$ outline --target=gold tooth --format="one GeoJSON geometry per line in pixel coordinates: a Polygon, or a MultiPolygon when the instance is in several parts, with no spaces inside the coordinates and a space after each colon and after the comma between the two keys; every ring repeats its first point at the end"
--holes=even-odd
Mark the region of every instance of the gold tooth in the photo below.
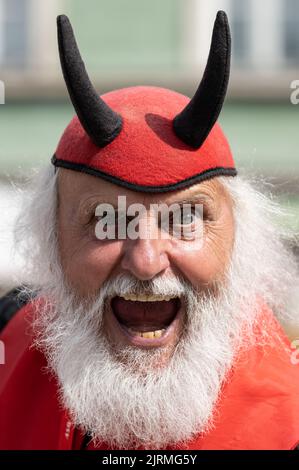
{"type": "Polygon", "coordinates": [[[142,333],[142,337],[145,338],[151,339],[155,337],[155,335],[153,331],[148,331],[150,332],[144,332],[142,333]]]}
{"type": "Polygon", "coordinates": [[[163,334],[165,331],[165,329],[150,331],[146,332],[142,332],[131,329],[133,328],[128,328],[129,330],[133,335],[145,338],[151,339],[156,338],[160,338],[163,334]]]}
{"type": "Polygon", "coordinates": [[[155,331],[154,332],[154,336],[157,338],[161,337],[163,333],[163,330],[157,330],[155,331]]]}

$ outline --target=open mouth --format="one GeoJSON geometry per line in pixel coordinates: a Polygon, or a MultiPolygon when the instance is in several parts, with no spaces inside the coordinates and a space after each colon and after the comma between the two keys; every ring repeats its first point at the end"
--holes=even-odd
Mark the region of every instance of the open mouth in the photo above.
{"type": "Polygon", "coordinates": [[[131,343],[141,346],[141,345],[154,346],[161,345],[165,343],[168,337],[175,328],[179,320],[181,308],[181,302],[179,297],[175,296],[149,295],[137,295],[130,294],[122,296],[116,296],[111,299],[111,308],[117,323],[122,332],[129,338],[131,343]]]}

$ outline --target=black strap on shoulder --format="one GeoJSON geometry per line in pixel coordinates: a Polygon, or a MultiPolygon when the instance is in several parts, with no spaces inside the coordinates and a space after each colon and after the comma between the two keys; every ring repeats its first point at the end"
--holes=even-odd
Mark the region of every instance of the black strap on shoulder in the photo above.
{"type": "Polygon", "coordinates": [[[16,287],[4,295],[0,300],[0,333],[12,318],[23,306],[27,304],[29,300],[29,296],[23,293],[24,290],[19,287],[16,287]]]}
{"type": "Polygon", "coordinates": [[[87,447],[91,441],[91,439],[92,439],[90,434],[88,433],[87,432],[84,436],[81,446],[80,450],[86,450],[87,447]]]}

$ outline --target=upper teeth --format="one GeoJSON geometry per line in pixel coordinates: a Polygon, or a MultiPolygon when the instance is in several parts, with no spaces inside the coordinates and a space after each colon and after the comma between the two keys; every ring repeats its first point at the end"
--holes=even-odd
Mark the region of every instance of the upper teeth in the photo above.
{"type": "Polygon", "coordinates": [[[137,295],[131,294],[130,294],[119,295],[126,300],[135,301],[144,301],[142,302],[151,301],[170,301],[168,300],[178,297],[174,295],[174,296],[168,295],[170,296],[158,295],[147,295],[141,294],[137,295]]]}

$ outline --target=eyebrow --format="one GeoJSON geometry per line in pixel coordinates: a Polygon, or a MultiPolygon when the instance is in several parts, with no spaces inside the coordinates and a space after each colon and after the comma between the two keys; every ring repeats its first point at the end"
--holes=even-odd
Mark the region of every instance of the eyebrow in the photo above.
{"type": "Polygon", "coordinates": [[[115,209],[117,209],[117,203],[115,204],[106,200],[104,196],[103,197],[96,197],[93,199],[89,198],[86,200],[79,203],[78,208],[78,212],[82,213],[83,212],[89,212],[95,210],[98,205],[101,204],[109,204],[115,209]]]}
{"type": "MultiPolygon", "coordinates": [[[[178,198],[174,200],[165,203],[170,205],[175,203],[182,204],[193,204],[197,202],[213,202],[213,198],[205,194],[201,193],[197,193],[183,198],[178,198]]],[[[162,204],[162,201],[158,201],[161,202],[162,204]]]]}
{"type": "MultiPolygon", "coordinates": [[[[164,204],[168,205],[177,204],[183,205],[184,204],[192,204],[199,203],[199,204],[204,202],[211,203],[213,202],[213,198],[203,193],[197,193],[195,194],[191,194],[188,196],[181,198],[174,199],[173,201],[167,201],[157,200],[148,204],[164,204]]],[[[105,196],[101,197],[98,196],[93,199],[89,198],[85,201],[80,204],[78,209],[80,213],[84,212],[89,213],[95,210],[98,205],[103,203],[110,204],[117,212],[118,208],[118,202],[115,203],[110,201],[105,200],[105,196]]]]}

